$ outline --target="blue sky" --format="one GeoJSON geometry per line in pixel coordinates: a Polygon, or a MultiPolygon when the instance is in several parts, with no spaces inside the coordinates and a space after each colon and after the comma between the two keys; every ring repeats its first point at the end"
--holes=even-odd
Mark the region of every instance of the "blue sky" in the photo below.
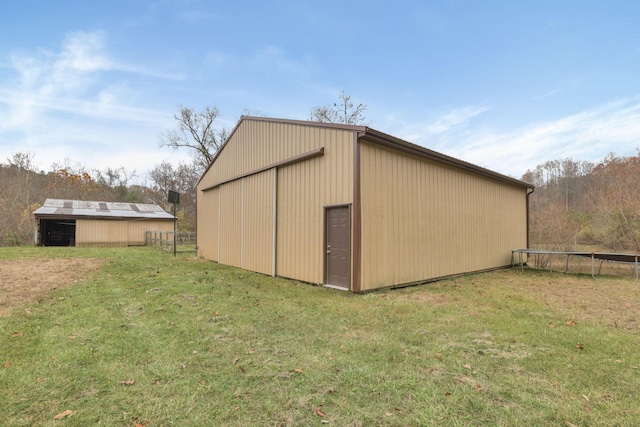
{"type": "Polygon", "coordinates": [[[17,152],[32,152],[40,169],[50,170],[52,163],[80,163],[87,168],[124,167],[141,177],[164,159],[176,163],[189,157],[158,146],[163,132],[176,126],[172,117],[180,104],[198,109],[214,105],[222,111],[220,124],[232,128],[243,112],[274,117],[305,120],[314,106],[332,104],[343,90],[357,102],[368,104],[366,115],[370,127],[514,177],[548,160],[570,157],[576,160],[599,161],[612,151],[620,156],[635,155],[640,144],[640,2],[575,0],[497,1],[301,1],[112,0],[105,2],[81,0],[25,1],[3,3],[0,15],[0,162],[17,152]]]}

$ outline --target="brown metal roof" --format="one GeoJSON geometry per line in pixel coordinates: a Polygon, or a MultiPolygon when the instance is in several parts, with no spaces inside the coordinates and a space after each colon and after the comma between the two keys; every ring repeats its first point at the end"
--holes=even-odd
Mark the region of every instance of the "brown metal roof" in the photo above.
{"type": "Polygon", "coordinates": [[[365,126],[285,119],[248,116],[242,116],[201,177],[199,182],[213,165],[231,138],[243,121],[247,120],[299,125],[303,126],[345,130],[356,132],[359,139],[363,139],[389,148],[444,164],[473,173],[520,187],[534,189],[533,185],[523,181],[473,164],[426,148],[365,126]]]}

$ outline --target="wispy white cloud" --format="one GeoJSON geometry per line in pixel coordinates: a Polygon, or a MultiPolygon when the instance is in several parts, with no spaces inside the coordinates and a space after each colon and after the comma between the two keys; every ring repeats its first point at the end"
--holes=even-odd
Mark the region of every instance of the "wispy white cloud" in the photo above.
{"type": "Polygon", "coordinates": [[[448,132],[463,125],[480,114],[489,110],[489,108],[480,106],[481,107],[466,107],[453,110],[440,117],[433,123],[427,126],[425,129],[427,135],[438,134],[448,132]]]}
{"type": "Polygon", "coordinates": [[[533,97],[534,100],[542,99],[556,95],[559,91],[554,89],[544,94],[533,97]]]}
{"type": "Polygon", "coordinates": [[[286,51],[276,46],[269,45],[260,50],[246,60],[247,65],[264,74],[272,74],[264,72],[265,68],[270,71],[285,73],[287,78],[293,78],[296,80],[306,79],[312,71],[312,66],[304,60],[294,59],[289,56],[286,51]]]}
{"type": "Polygon", "coordinates": [[[154,74],[138,66],[120,64],[109,57],[104,51],[105,34],[100,32],[89,33],[82,32],[70,34],[59,53],[43,52],[34,57],[22,56],[15,56],[10,59],[17,76],[13,82],[8,82],[0,86],[0,103],[4,104],[8,111],[8,118],[2,127],[27,127],[32,120],[36,120],[35,115],[56,112],[61,112],[111,119],[137,121],[148,121],[154,116],[156,121],[158,114],[130,106],[122,101],[129,95],[121,89],[121,84],[113,83],[101,78],[100,72],[119,71],[141,74],[154,74]]]}
{"type": "Polygon", "coordinates": [[[640,100],[635,98],[612,102],[560,119],[526,126],[506,133],[487,131],[471,131],[456,135],[449,135],[449,141],[456,141],[448,145],[446,152],[451,155],[494,170],[516,177],[522,176],[525,172],[548,160],[566,158],[596,162],[612,152],[622,156],[634,154],[640,143],[640,100]]]}
{"type": "Polygon", "coordinates": [[[164,128],[171,125],[171,114],[149,108],[136,102],[138,95],[135,85],[136,77],[142,76],[177,80],[184,76],[165,73],[138,65],[119,62],[108,54],[106,33],[100,32],[76,32],[68,35],[59,51],[37,51],[30,55],[12,55],[6,65],[15,72],[12,79],[0,81],[0,113],[4,117],[0,124],[0,158],[8,156],[11,152],[24,151],[36,152],[36,157],[59,162],[63,157],[75,158],[79,161],[135,168],[151,167],[155,164],[145,161],[158,156],[158,137],[164,128]],[[154,153],[145,157],[125,154],[144,150],[154,153]],[[126,164],[108,163],[124,158],[126,164]]]}
{"type": "Polygon", "coordinates": [[[398,116],[388,116],[386,121],[392,123],[390,127],[401,128],[397,131],[399,136],[409,141],[420,143],[427,141],[432,138],[446,137],[450,133],[466,128],[475,117],[490,110],[487,106],[469,106],[457,108],[446,112],[438,117],[425,124],[418,122],[398,124],[398,116]]]}

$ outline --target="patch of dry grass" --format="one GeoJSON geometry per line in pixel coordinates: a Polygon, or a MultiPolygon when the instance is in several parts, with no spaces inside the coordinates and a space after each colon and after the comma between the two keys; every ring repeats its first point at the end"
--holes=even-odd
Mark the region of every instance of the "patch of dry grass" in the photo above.
{"type": "Polygon", "coordinates": [[[494,282],[502,287],[504,291],[517,293],[526,298],[543,303],[549,310],[560,314],[570,320],[592,323],[608,327],[623,328],[635,331],[640,330],[640,284],[630,277],[597,276],[594,280],[591,276],[568,274],[529,269],[526,274],[521,274],[516,281],[514,277],[515,269],[503,280],[494,282]]]}
{"type": "Polygon", "coordinates": [[[95,259],[71,258],[67,259],[61,258],[17,258],[19,259],[0,260],[0,317],[8,314],[13,307],[46,297],[53,291],[59,289],[66,289],[98,271],[105,262],[101,260],[95,259]]]}

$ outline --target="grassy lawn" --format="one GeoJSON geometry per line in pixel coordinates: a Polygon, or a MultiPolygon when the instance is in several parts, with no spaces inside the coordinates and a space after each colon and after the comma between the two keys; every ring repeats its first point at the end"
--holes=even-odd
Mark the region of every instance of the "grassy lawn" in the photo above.
{"type": "Polygon", "coordinates": [[[197,260],[188,255],[174,257],[153,249],[0,248],[0,297],[11,265],[29,268],[11,279],[19,284],[45,265],[49,272],[42,280],[56,277],[55,265],[65,268],[54,289],[41,292],[0,311],[0,418],[5,426],[311,426],[405,426],[409,425],[468,426],[545,426],[636,425],[640,419],[640,285],[630,278],[576,276],[517,268],[448,280],[411,288],[358,295],[265,276],[197,260]],[[59,420],[53,418],[65,411],[73,412],[59,420]]]}

